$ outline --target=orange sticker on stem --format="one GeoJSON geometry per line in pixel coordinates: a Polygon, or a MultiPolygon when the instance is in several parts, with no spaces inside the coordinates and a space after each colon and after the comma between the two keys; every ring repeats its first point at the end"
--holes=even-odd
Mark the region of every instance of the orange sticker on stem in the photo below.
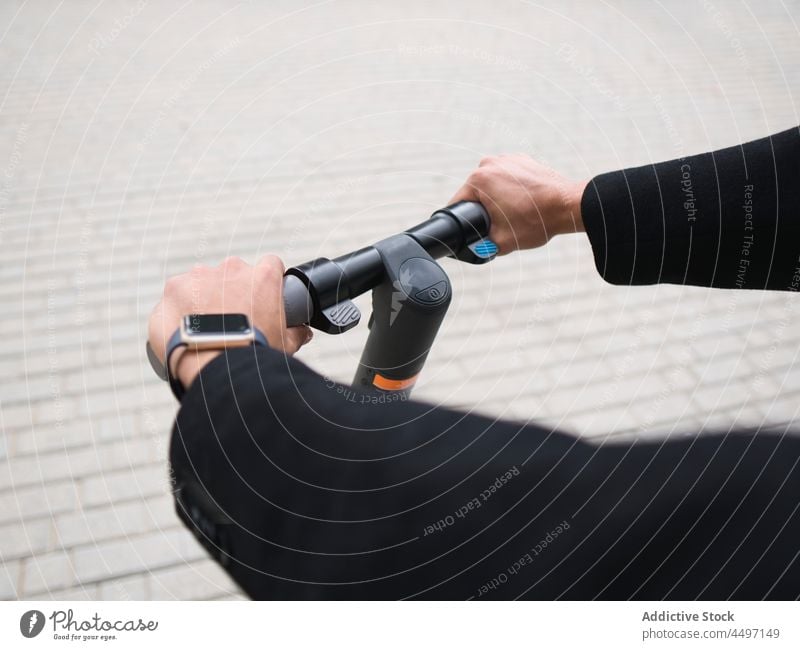
{"type": "Polygon", "coordinates": [[[380,389],[384,390],[393,391],[406,389],[412,387],[416,382],[418,375],[415,375],[409,378],[403,379],[391,379],[380,375],[376,373],[373,380],[373,385],[380,389]]]}

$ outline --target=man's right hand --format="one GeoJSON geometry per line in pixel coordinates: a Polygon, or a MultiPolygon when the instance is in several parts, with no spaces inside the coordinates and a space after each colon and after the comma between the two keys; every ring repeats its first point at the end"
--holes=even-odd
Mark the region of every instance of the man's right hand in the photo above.
{"type": "Polygon", "coordinates": [[[500,254],[542,246],[554,236],[560,234],[584,231],[580,205],[582,196],[587,183],[570,181],[553,170],[523,154],[489,156],[482,159],[477,169],[471,173],[467,180],[450,202],[465,201],[480,201],[489,213],[491,220],[490,238],[498,245],[500,254]]]}

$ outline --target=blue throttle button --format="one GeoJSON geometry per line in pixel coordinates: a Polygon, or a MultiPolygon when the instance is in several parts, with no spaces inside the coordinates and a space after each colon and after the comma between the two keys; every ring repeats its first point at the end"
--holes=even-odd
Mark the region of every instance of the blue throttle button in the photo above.
{"type": "Polygon", "coordinates": [[[495,256],[499,250],[497,246],[491,239],[483,239],[469,246],[470,248],[476,256],[482,259],[489,259],[495,256]]]}

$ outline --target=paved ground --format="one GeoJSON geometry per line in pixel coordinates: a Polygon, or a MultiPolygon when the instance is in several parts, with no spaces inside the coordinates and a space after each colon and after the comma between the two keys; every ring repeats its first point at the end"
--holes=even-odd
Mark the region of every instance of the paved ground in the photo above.
{"type": "MultiPolygon", "coordinates": [[[[165,455],[174,403],[143,357],[144,322],[165,278],[198,262],[215,263],[230,253],[252,260],[273,250],[290,263],[346,251],[412,224],[442,205],[483,153],[529,151],[575,177],[722,146],[797,125],[800,94],[799,2],[612,2],[343,2],[58,2],[5,0],[0,7],[0,301],[4,344],[0,350],[0,594],[1,598],[237,598],[237,591],[177,522],[167,490],[165,455]]],[[[625,289],[606,286],[595,274],[586,238],[574,236],[479,269],[447,262],[456,290],[455,302],[417,392],[419,397],[516,418],[537,418],[596,439],[670,435],[746,423],[780,425],[800,420],[799,305],[794,296],[669,287],[625,289]]],[[[317,338],[301,357],[331,376],[348,380],[366,332],[363,328],[342,338],[317,338]]]]}

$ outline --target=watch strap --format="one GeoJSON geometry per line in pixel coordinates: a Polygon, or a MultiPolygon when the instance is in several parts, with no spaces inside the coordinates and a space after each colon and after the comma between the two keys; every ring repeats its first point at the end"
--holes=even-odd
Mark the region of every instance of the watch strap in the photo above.
{"type": "MultiPolygon", "coordinates": [[[[181,401],[186,391],[178,376],[173,374],[171,364],[171,358],[176,349],[183,347],[188,347],[186,342],[183,341],[179,327],[172,335],[167,343],[164,366],[165,378],[168,382],[173,393],[177,400],[181,401]]],[[[254,327],[252,328],[254,336],[253,345],[257,345],[263,347],[268,347],[268,343],[264,334],[258,329],[254,327]]],[[[225,350],[225,345],[218,348],[210,348],[212,349],[225,350]]]]}
{"type": "Polygon", "coordinates": [[[264,347],[268,347],[268,343],[266,338],[264,334],[257,328],[253,327],[254,337],[254,344],[264,347]]]}
{"type": "Polygon", "coordinates": [[[165,358],[165,368],[166,378],[174,395],[179,402],[185,393],[185,389],[177,376],[173,374],[171,366],[171,358],[176,349],[183,347],[187,347],[187,343],[182,340],[180,327],[172,335],[167,343],[165,358]]]}
{"type": "Polygon", "coordinates": [[[151,367],[157,376],[164,381],[168,379],[166,371],[166,367],[157,355],[148,340],[146,343],[146,355],[151,366],[151,367]]]}

